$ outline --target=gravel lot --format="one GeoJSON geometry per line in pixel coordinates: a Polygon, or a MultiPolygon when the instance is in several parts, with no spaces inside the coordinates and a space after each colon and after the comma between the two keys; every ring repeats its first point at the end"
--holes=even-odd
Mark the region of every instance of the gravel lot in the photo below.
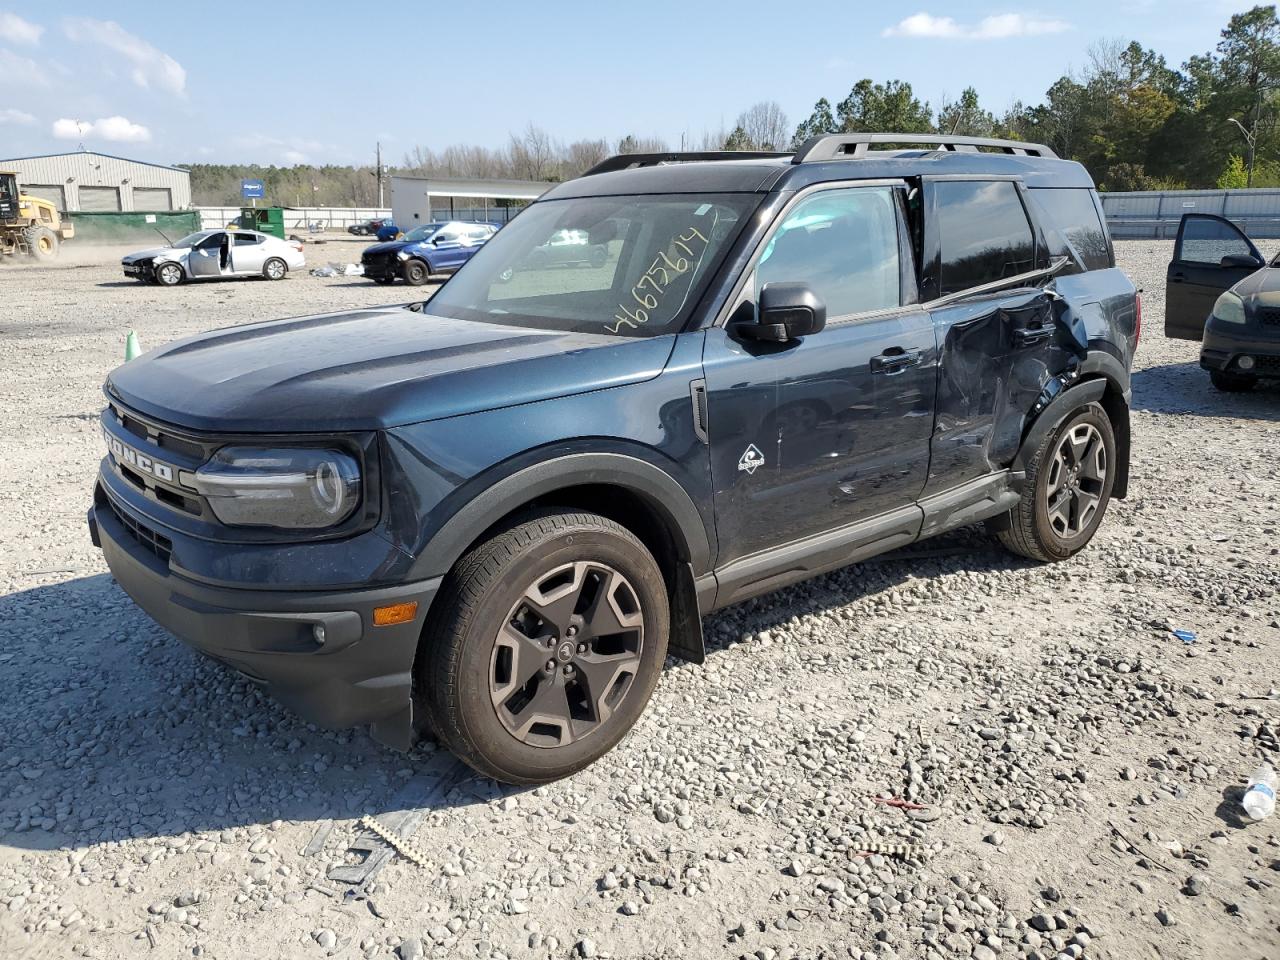
{"type": "MultiPolygon", "coordinates": [[[[1069,563],[1040,567],[1010,557],[973,529],[792,588],[713,617],[706,626],[715,649],[704,668],[671,664],[640,727],[609,757],[572,780],[522,793],[470,776],[429,743],[409,757],[379,747],[363,732],[333,734],[308,727],[227,671],[197,657],[138,611],[112,581],[84,526],[101,445],[96,423],[102,381],[134,328],[145,347],[212,326],[409,299],[409,291],[349,278],[217,283],[169,290],[123,281],[114,260],[81,256],[54,268],[0,265],[6,307],[0,318],[0,702],[8,708],[0,737],[0,957],[452,957],[1055,958],[1280,957],[1280,816],[1247,825],[1236,812],[1242,783],[1259,759],[1280,757],[1280,549],[1280,389],[1220,396],[1196,365],[1197,346],[1161,337],[1167,241],[1119,243],[1120,262],[1143,288],[1147,331],[1134,374],[1134,466],[1130,499],[1113,504],[1094,546],[1069,563]],[[358,817],[428,807],[417,835],[425,865],[394,859],[359,896],[326,877],[359,832],[358,817]],[[921,811],[877,803],[875,797],[915,800],[921,811]],[[1170,626],[1197,632],[1194,645],[1172,637],[1170,626]],[[306,847],[332,825],[320,853],[306,847]]],[[[359,245],[333,244],[307,251],[312,264],[355,258],[359,245]]]]}

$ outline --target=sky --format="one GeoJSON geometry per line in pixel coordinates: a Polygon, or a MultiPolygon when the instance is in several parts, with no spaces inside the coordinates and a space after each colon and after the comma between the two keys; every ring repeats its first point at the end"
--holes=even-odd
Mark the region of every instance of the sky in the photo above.
{"type": "Polygon", "coordinates": [[[1039,7],[926,0],[918,7],[850,0],[807,0],[802,4],[740,0],[645,0],[639,3],[482,0],[441,4],[277,0],[272,3],[43,2],[7,6],[0,0],[0,158],[88,148],[154,162],[301,163],[372,163],[376,141],[382,142],[385,163],[398,164],[415,144],[438,149],[455,142],[497,147],[532,122],[560,141],[657,135],[675,147],[708,131],[731,127],[738,113],[759,100],[778,101],[794,127],[822,96],[836,104],[859,78],[908,80],[934,106],[972,84],[985,105],[998,113],[1017,99],[1036,104],[1057,77],[1086,61],[1089,46],[1100,39],[1135,39],[1165,55],[1172,66],[1212,48],[1230,16],[1253,5],[1222,0],[1082,0],[1039,7]]]}

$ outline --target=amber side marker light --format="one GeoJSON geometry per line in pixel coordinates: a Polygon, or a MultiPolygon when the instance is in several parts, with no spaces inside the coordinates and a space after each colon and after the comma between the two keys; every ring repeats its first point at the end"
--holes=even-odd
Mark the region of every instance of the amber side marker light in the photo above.
{"type": "Polygon", "coordinates": [[[375,626],[395,625],[412,621],[415,617],[418,606],[418,601],[412,601],[375,608],[373,612],[373,622],[375,626]]]}

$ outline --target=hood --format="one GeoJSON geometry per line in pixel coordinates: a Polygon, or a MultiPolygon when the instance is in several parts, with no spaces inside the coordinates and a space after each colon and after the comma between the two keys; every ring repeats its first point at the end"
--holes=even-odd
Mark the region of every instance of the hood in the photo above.
{"type": "Polygon", "coordinates": [[[255,432],[328,432],[386,428],[639,382],[658,376],[670,355],[675,337],[631,338],[537,330],[437,317],[397,306],[231,327],[178,341],[119,366],[108,377],[107,392],[146,416],[198,431],[255,432]]]}
{"type": "Polygon", "coordinates": [[[128,254],[122,258],[122,263],[130,263],[146,259],[153,259],[163,255],[171,255],[177,252],[175,248],[169,247],[153,248],[128,254]]]}
{"type": "Polygon", "coordinates": [[[1280,268],[1264,267],[1246,277],[1235,285],[1232,290],[1245,301],[1247,306],[1260,306],[1275,307],[1280,306],[1280,268]]]}
{"type": "Polygon", "coordinates": [[[393,254],[408,246],[412,245],[407,241],[399,240],[401,241],[389,241],[376,244],[368,247],[363,251],[362,256],[372,254],[393,254]]]}

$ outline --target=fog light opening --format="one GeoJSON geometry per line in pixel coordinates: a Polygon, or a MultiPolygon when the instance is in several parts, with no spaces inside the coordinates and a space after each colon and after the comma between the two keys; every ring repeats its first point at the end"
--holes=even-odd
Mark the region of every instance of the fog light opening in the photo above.
{"type": "Polygon", "coordinates": [[[1252,370],[1255,366],[1255,359],[1251,356],[1246,355],[1238,358],[1237,365],[1241,370],[1252,370]]]}
{"type": "Polygon", "coordinates": [[[323,646],[326,641],[326,630],[324,624],[317,623],[312,626],[313,639],[318,646],[323,646]]]}

